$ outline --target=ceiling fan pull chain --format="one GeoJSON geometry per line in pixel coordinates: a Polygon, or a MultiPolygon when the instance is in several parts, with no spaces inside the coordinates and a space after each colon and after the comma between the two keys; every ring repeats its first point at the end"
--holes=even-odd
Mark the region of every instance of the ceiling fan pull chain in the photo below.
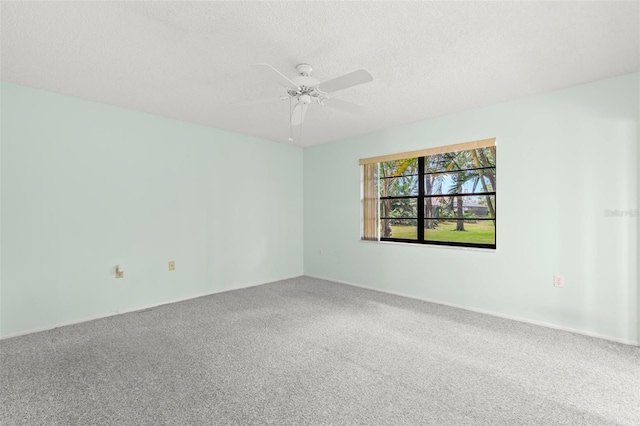
{"type": "MultiPolygon", "coordinates": [[[[291,122],[291,120],[289,120],[290,128],[289,139],[287,139],[291,142],[293,142],[293,126],[291,122]]],[[[289,97],[290,105],[290,113],[289,115],[291,118],[293,110],[292,109],[292,101],[291,97],[289,97]]]]}
{"type": "Polygon", "coordinates": [[[298,143],[301,143],[302,141],[301,135],[302,135],[302,127],[303,112],[304,106],[300,108],[301,121],[300,124],[298,143]]]}

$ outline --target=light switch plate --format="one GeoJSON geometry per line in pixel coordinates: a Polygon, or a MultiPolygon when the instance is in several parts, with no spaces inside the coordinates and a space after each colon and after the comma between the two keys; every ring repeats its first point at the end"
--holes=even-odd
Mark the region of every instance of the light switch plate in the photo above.
{"type": "Polygon", "coordinates": [[[171,271],[175,270],[175,261],[169,261],[169,270],[171,271]]]}

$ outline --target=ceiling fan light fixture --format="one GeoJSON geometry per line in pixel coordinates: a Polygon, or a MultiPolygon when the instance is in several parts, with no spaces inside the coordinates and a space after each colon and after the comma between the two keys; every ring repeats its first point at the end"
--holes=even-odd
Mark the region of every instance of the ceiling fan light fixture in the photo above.
{"type": "Polygon", "coordinates": [[[310,104],[312,99],[310,95],[306,94],[299,96],[299,102],[301,102],[303,104],[310,104]]]}

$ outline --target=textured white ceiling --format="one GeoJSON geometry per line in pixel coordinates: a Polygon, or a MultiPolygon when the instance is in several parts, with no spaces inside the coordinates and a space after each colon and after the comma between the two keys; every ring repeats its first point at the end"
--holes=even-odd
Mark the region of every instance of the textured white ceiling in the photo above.
{"type": "Polygon", "coordinates": [[[289,77],[296,76],[295,65],[305,61],[313,66],[313,77],[323,81],[363,67],[373,75],[375,81],[338,92],[333,97],[368,106],[368,111],[360,116],[316,106],[307,112],[299,145],[308,146],[555,89],[638,71],[640,67],[640,2],[626,2],[236,2],[155,1],[151,2],[1,2],[1,78],[5,81],[287,143],[289,132],[289,101],[230,108],[233,102],[284,95],[282,88],[251,69],[250,64],[268,63],[289,77]]]}

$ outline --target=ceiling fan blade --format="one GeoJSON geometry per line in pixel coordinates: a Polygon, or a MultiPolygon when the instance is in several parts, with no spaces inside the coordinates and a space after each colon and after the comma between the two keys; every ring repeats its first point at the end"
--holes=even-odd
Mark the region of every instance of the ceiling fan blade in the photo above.
{"type": "Polygon", "coordinates": [[[299,90],[301,88],[288,78],[274,68],[268,64],[253,64],[252,67],[262,73],[266,77],[275,82],[287,88],[299,90]]]}
{"type": "Polygon", "coordinates": [[[288,99],[288,97],[282,96],[283,97],[270,98],[254,100],[240,101],[231,103],[230,105],[236,107],[255,105],[262,104],[279,102],[288,99]]]}
{"type": "Polygon", "coordinates": [[[320,84],[316,87],[322,92],[329,93],[341,90],[350,87],[369,82],[373,80],[372,76],[366,69],[360,69],[344,75],[327,81],[320,84]]]}
{"type": "Polygon", "coordinates": [[[361,114],[365,112],[367,108],[361,105],[356,104],[338,99],[328,98],[322,101],[322,105],[354,114],[361,114]]]}
{"type": "Polygon", "coordinates": [[[304,120],[305,115],[308,108],[308,104],[300,102],[294,107],[292,112],[291,119],[291,125],[296,126],[301,125],[304,120]]]}

